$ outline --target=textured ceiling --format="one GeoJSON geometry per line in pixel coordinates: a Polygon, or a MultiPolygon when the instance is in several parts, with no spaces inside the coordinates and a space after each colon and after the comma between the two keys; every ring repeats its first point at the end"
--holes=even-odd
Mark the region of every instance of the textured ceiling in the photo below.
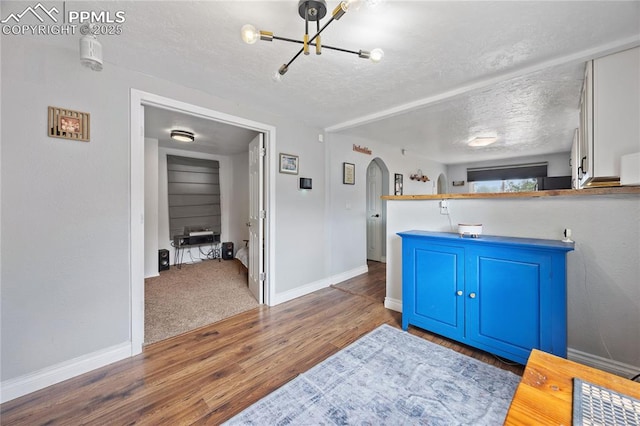
{"type": "Polygon", "coordinates": [[[249,144],[257,132],[231,125],[173,111],[154,107],[145,106],[145,137],[157,139],[161,147],[195,151],[225,155],[232,155],[247,151],[249,144]],[[186,130],[194,133],[195,143],[184,143],[170,139],[170,132],[175,129],[180,130],[186,130]]]}
{"type": "MultiPolygon", "coordinates": [[[[113,64],[176,82],[246,106],[253,106],[333,131],[352,134],[395,145],[446,163],[568,151],[578,118],[577,112],[584,60],[640,44],[640,1],[426,1],[362,0],[360,10],[350,10],[342,19],[331,24],[323,34],[323,43],[352,50],[382,48],[386,58],[377,65],[347,53],[324,50],[322,55],[300,56],[279,83],[272,78],[276,70],[296,53],[299,46],[280,41],[243,44],[238,31],[245,22],[283,37],[301,38],[304,23],[297,13],[297,0],[278,1],[66,2],[66,9],[126,11],[122,35],[98,37],[103,45],[105,68],[113,64]],[[497,133],[500,141],[491,147],[471,150],[463,144],[477,133],[497,133]]],[[[52,37],[43,41],[77,50],[78,40],[73,37],[52,37]]],[[[24,2],[15,5],[2,1],[2,16],[10,9],[24,9],[24,2]]],[[[338,2],[329,0],[327,8],[331,11],[338,2]]]]}

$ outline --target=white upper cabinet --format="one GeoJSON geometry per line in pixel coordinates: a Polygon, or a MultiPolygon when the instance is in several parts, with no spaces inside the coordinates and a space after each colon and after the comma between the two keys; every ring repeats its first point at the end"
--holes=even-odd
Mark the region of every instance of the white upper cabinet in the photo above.
{"type": "Polygon", "coordinates": [[[631,49],[590,61],[587,66],[581,104],[581,111],[578,148],[579,152],[578,177],[582,187],[607,186],[619,185],[621,156],[640,151],[640,47],[631,49]]]}

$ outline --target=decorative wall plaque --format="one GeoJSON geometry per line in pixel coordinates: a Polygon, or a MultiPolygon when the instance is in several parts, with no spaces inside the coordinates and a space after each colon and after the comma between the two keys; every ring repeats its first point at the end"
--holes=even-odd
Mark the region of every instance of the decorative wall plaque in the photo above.
{"type": "Polygon", "coordinates": [[[373,154],[372,153],[372,151],[367,147],[363,147],[359,145],[353,144],[353,151],[369,155],[373,154]]]}

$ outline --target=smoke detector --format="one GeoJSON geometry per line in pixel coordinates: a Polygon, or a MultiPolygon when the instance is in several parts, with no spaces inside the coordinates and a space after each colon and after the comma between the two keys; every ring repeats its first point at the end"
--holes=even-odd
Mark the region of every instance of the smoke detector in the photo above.
{"type": "Polygon", "coordinates": [[[102,44],[92,35],[86,35],[80,38],[80,61],[82,65],[89,68],[94,71],[101,71],[103,67],[102,50],[102,44]]]}

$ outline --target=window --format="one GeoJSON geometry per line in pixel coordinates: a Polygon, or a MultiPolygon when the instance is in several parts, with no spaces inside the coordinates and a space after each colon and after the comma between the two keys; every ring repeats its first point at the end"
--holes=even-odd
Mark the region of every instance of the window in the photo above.
{"type": "Polygon", "coordinates": [[[547,163],[536,163],[532,164],[512,165],[467,169],[467,179],[469,183],[469,192],[474,193],[509,192],[521,192],[536,191],[538,186],[538,178],[542,178],[547,176],[547,163]]]}
{"type": "Polygon", "coordinates": [[[219,165],[218,161],[167,155],[168,181],[169,220],[170,236],[183,235],[186,229],[207,229],[212,231],[216,234],[220,234],[221,228],[219,165]]]}
{"type": "Polygon", "coordinates": [[[536,179],[511,179],[507,180],[483,181],[471,182],[469,186],[469,192],[474,193],[483,193],[506,192],[521,192],[536,191],[538,183],[536,179]]]}

